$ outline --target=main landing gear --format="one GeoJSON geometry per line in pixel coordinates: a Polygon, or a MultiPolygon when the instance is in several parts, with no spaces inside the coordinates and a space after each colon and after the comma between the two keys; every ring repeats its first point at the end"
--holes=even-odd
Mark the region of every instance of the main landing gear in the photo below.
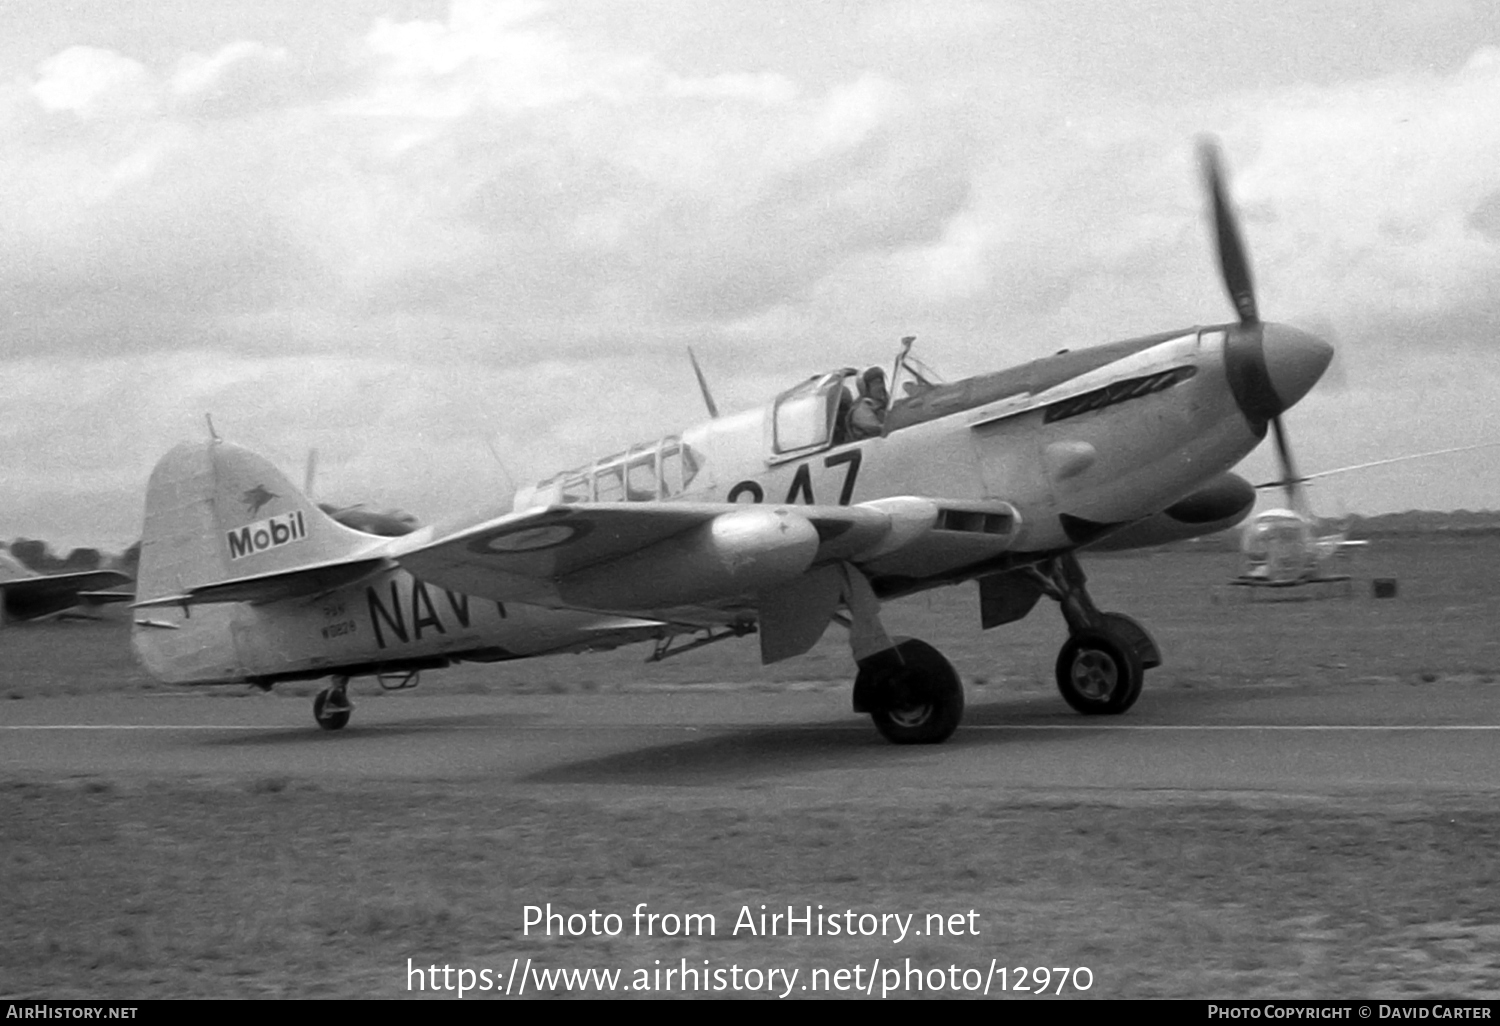
{"type": "Polygon", "coordinates": [[[880,621],[880,602],[864,574],[850,564],[842,565],[840,597],[849,615],[835,614],[834,619],[849,629],[851,649],[859,668],[852,694],[854,712],[869,714],[879,733],[896,744],[937,744],[951,736],[963,718],[964,696],[961,680],[949,662],[934,647],[918,639],[889,637],[880,621]]]}
{"type": "Polygon", "coordinates": [[[353,710],[353,705],[346,694],[350,678],[346,676],[334,676],[332,685],[319,693],[314,699],[313,714],[316,721],[322,729],[332,731],[342,729],[348,722],[353,710]]]}
{"type": "Polygon", "coordinates": [[[959,676],[951,665],[934,647],[918,639],[901,638],[896,644],[861,661],[853,692],[854,712],[869,712],[878,731],[889,741],[899,744],[937,744],[951,736],[961,721],[964,708],[964,694],[959,676]]]}
{"type": "Polygon", "coordinates": [[[1159,650],[1145,629],[1127,615],[1097,610],[1087,592],[1086,577],[1074,554],[1068,553],[1029,568],[1027,573],[1044,594],[1059,602],[1071,635],[1058,654],[1055,679],[1063,698],[1074,710],[1086,715],[1117,714],[1131,708],[1141,693],[1145,670],[1161,665],[1159,650]]]}

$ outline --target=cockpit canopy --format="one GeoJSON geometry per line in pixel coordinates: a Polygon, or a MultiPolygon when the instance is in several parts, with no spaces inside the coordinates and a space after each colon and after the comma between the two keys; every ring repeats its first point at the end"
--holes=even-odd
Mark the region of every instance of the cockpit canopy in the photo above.
{"type": "MultiPolygon", "coordinates": [[[[690,492],[706,463],[705,452],[734,451],[739,459],[751,458],[752,453],[773,463],[799,458],[829,447],[883,434],[886,414],[933,387],[931,371],[909,359],[909,337],[897,362],[897,382],[905,380],[903,399],[891,404],[883,369],[842,367],[810,378],[779,394],[769,406],[714,420],[688,433],[701,448],[697,452],[679,434],[643,444],[556,475],[516,494],[516,509],[559,504],[669,500],[690,492]],[[744,451],[745,432],[754,430],[754,450],[744,451]]],[[[702,489],[710,476],[706,474],[697,486],[702,489]]]]}
{"type": "Polygon", "coordinates": [[[527,505],[568,504],[591,502],[629,502],[668,499],[688,491],[703,464],[695,452],[677,436],[669,436],[595,461],[588,466],[566,471],[538,484],[527,500],[527,505]]]}
{"type": "Polygon", "coordinates": [[[807,380],[781,394],[775,401],[773,443],[775,456],[790,456],[842,442],[843,426],[841,413],[849,408],[855,397],[854,383],[858,372],[852,368],[842,368],[807,380]]]}
{"type": "Polygon", "coordinates": [[[1290,510],[1270,510],[1260,515],[1248,526],[1243,535],[1242,549],[1247,556],[1264,560],[1273,549],[1288,546],[1300,549],[1310,544],[1311,529],[1304,519],[1290,510]]]}

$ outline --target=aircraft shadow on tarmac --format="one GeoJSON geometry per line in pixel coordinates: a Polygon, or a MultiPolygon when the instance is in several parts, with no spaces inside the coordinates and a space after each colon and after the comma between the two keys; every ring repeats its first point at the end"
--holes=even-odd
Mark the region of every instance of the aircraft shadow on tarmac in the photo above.
{"type": "Polygon", "coordinates": [[[1218,704],[1211,692],[1166,689],[1144,695],[1134,710],[1123,716],[1083,717],[1070,710],[1053,691],[981,701],[970,696],[964,725],[944,744],[891,748],[861,716],[797,725],[704,727],[706,736],[644,747],[605,756],[559,763],[519,778],[524,783],[650,784],[671,785],[715,784],[829,769],[888,769],[896,759],[940,760],[953,751],[992,748],[1024,742],[1053,748],[1095,742],[1096,732],[1134,723],[1198,722],[1205,703],[1218,704]],[[1027,729],[1040,726],[1074,728],[1039,732],[1027,729]],[[1006,727],[1022,728],[1013,734],[1006,727]]]}
{"type": "Polygon", "coordinates": [[[548,719],[541,713],[488,713],[481,716],[468,715],[412,718],[374,723],[356,722],[344,730],[332,732],[302,726],[268,729],[264,731],[248,730],[205,738],[198,742],[201,747],[252,748],[283,746],[302,749],[310,745],[348,745],[424,736],[431,738],[434,744],[443,744],[442,735],[471,731],[480,728],[523,729],[548,719]]]}
{"type": "MultiPolygon", "coordinates": [[[[691,785],[742,782],[751,777],[768,777],[822,770],[890,768],[894,760],[934,760],[958,749],[990,747],[1015,741],[1015,736],[1001,730],[960,730],[944,744],[907,746],[894,750],[861,718],[796,725],[703,728],[707,736],[659,744],[600,757],[562,763],[524,776],[521,782],[537,784],[569,783],[691,785]]],[[[966,713],[967,726],[1016,726],[1059,723],[1080,724],[1076,714],[1058,711],[1056,699],[972,705],[966,713]]],[[[1062,745],[1087,739],[1087,732],[1048,732],[1044,743],[1062,745]]]]}
{"type": "MultiPolygon", "coordinates": [[[[722,784],[822,770],[890,768],[893,759],[930,761],[958,749],[990,748],[1016,743],[1019,737],[1005,727],[1061,726],[1079,729],[1025,733],[1026,742],[1052,747],[1090,741],[1094,728],[1104,730],[1127,721],[1160,720],[1160,714],[1204,696],[1191,692],[1164,692],[1144,698],[1137,710],[1123,717],[1079,717],[1050,692],[970,702],[965,726],[943,745],[893,748],[871,728],[866,718],[850,716],[799,724],[675,726],[679,739],[633,747],[588,758],[548,757],[547,765],[531,770],[521,767],[517,782],[532,784],[647,784],[688,786],[722,784]]],[[[543,714],[501,712],[356,723],[335,734],[302,727],[239,732],[195,741],[201,748],[306,750],[311,746],[358,747],[377,760],[384,744],[420,738],[435,748],[476,731],[568,727],[543,714]]],[[[643,727],[642,732],[659,736],[659,727],[643,727]]]]}
{"type": "Polygon", "coordinates": [[[520,781],[533,784],[645,784],[678,785],[730,784],[757,777],[770,777],[828,769],[873,768],[890,764],[891,758],[922,751],[935,752],[931,747],[894,753],[878,735],[837,722],[818,724],[705,728],[705,733],[684,740],[661,743],[594,758],[564,762],[527,774],[520,781]]]}

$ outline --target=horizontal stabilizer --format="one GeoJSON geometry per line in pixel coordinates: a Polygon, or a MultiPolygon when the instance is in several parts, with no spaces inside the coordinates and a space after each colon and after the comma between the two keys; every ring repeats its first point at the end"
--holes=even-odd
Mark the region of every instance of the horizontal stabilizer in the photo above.
{"type": "Polygon", "coordinates": [[[393,568],[395,564],[384,556],[349,560],[333,561],[287,570],[234,578],[193,587],[180,593],[134,603],[132,608],[142,608],[242,602],[257,604],[316,595],[352,584],[380,571],[393,568]]]}
{"type": "Polygon", "coordinates": [[[132,602],[136,597],[135,592],[115,591],[80,591],[77,596],[81,605],[94,606],[125,602],[132,602]]]}

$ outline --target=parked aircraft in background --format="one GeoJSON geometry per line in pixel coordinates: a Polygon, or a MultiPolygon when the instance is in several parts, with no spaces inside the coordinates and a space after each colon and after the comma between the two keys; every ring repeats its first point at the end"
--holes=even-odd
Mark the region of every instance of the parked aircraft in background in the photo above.
{"type": "MultiPolygon", "coordinates": [[[[384,510],[370,510],[362,503],[344,506],[318,501],[318,508],[343,525],[362,533],[385,537],[399,537],[411,533],[420,524],[415,516],[404,511],[392,509],[384,510]]],[[[303,493],[308,499],[313,496],[318,456],[317,449],[311,449],[308,455],[304,474],[303,493]]]]}
{"type": "Polygon", "coordinates": [[[52,574],[40,574],[28,568],[7,551],[0,551],[0,625],[61,614],[71,610],[85,610],[107,604],[133,601],[136,593],[120,588],[133,580],[128,575],[114,570],[100,570],[52,574]]]}
{"type": "Polygon", "coordinates": [[[1290,587],[1347,581],[1349,576],[1342,560],[1352,550],[1365,547],[1367,542],[1347,539],[1352,518],[1324,518],[1313,513],[1305,484],[1320,478],[1413,460],[1500,446],[1498,441],[1403,455],[1319,472],[1304,476],[1298,475],[1285,439],[1279,439],[1282,465],[1286,472],[1281,479],[1255,485],[1257,489],[1283,488],[1287,499],[1286,507],[1266,510],[1252,518],[1244,527],[1241,540],[1242,568],[1232,584],[1254,587],[1290,587]]]}
{"type": "Polygon", "coordinates": [[[1151,546],[1221,530],[1241,521],[1254,504],[1253,486],[1229,472],[1316,382],[1333,356],[1329,344],[1296,328],[1260,321],[1249,269],[1214,147],[1203,145],[1202,165],[1224,282],[1239,317],[1232,323],[1180,329],[1056,355],[954,383],[884,381],[874,369],[837,368],[809,377],[758,408],[732,413],[592,461],[520,490],[508,504],[462,521],[383,539],[356,532],[330,518],[262,457],[218,440],[180,445],[159,461],[148,487],[134,643],[147,668],[178,684],[333,678],[313,704],[318,724],[336,730],[348,721],[351,676],[414,673],[460,660],[503,660],[651,640],[655,658],[755,632],[766,664],[805,653],[834,621],[847,629],[854,662],[853,705],[895,743],[942,742],[959,725],[965,701],[960,678],[945,658],[925,641],[890,637],[881,621],[881,601],[939,586],[978,581],[980,624],[988,629],[1021,619],[1045,596],[1059,604],[1068,632],[1055,668],[1065,701],[1082,713],[1120,713],[1132,706],[1161,655],[1147,632],[1129,616],[1096,608],[1077,556],[1079,549],[1151,546]]]}

